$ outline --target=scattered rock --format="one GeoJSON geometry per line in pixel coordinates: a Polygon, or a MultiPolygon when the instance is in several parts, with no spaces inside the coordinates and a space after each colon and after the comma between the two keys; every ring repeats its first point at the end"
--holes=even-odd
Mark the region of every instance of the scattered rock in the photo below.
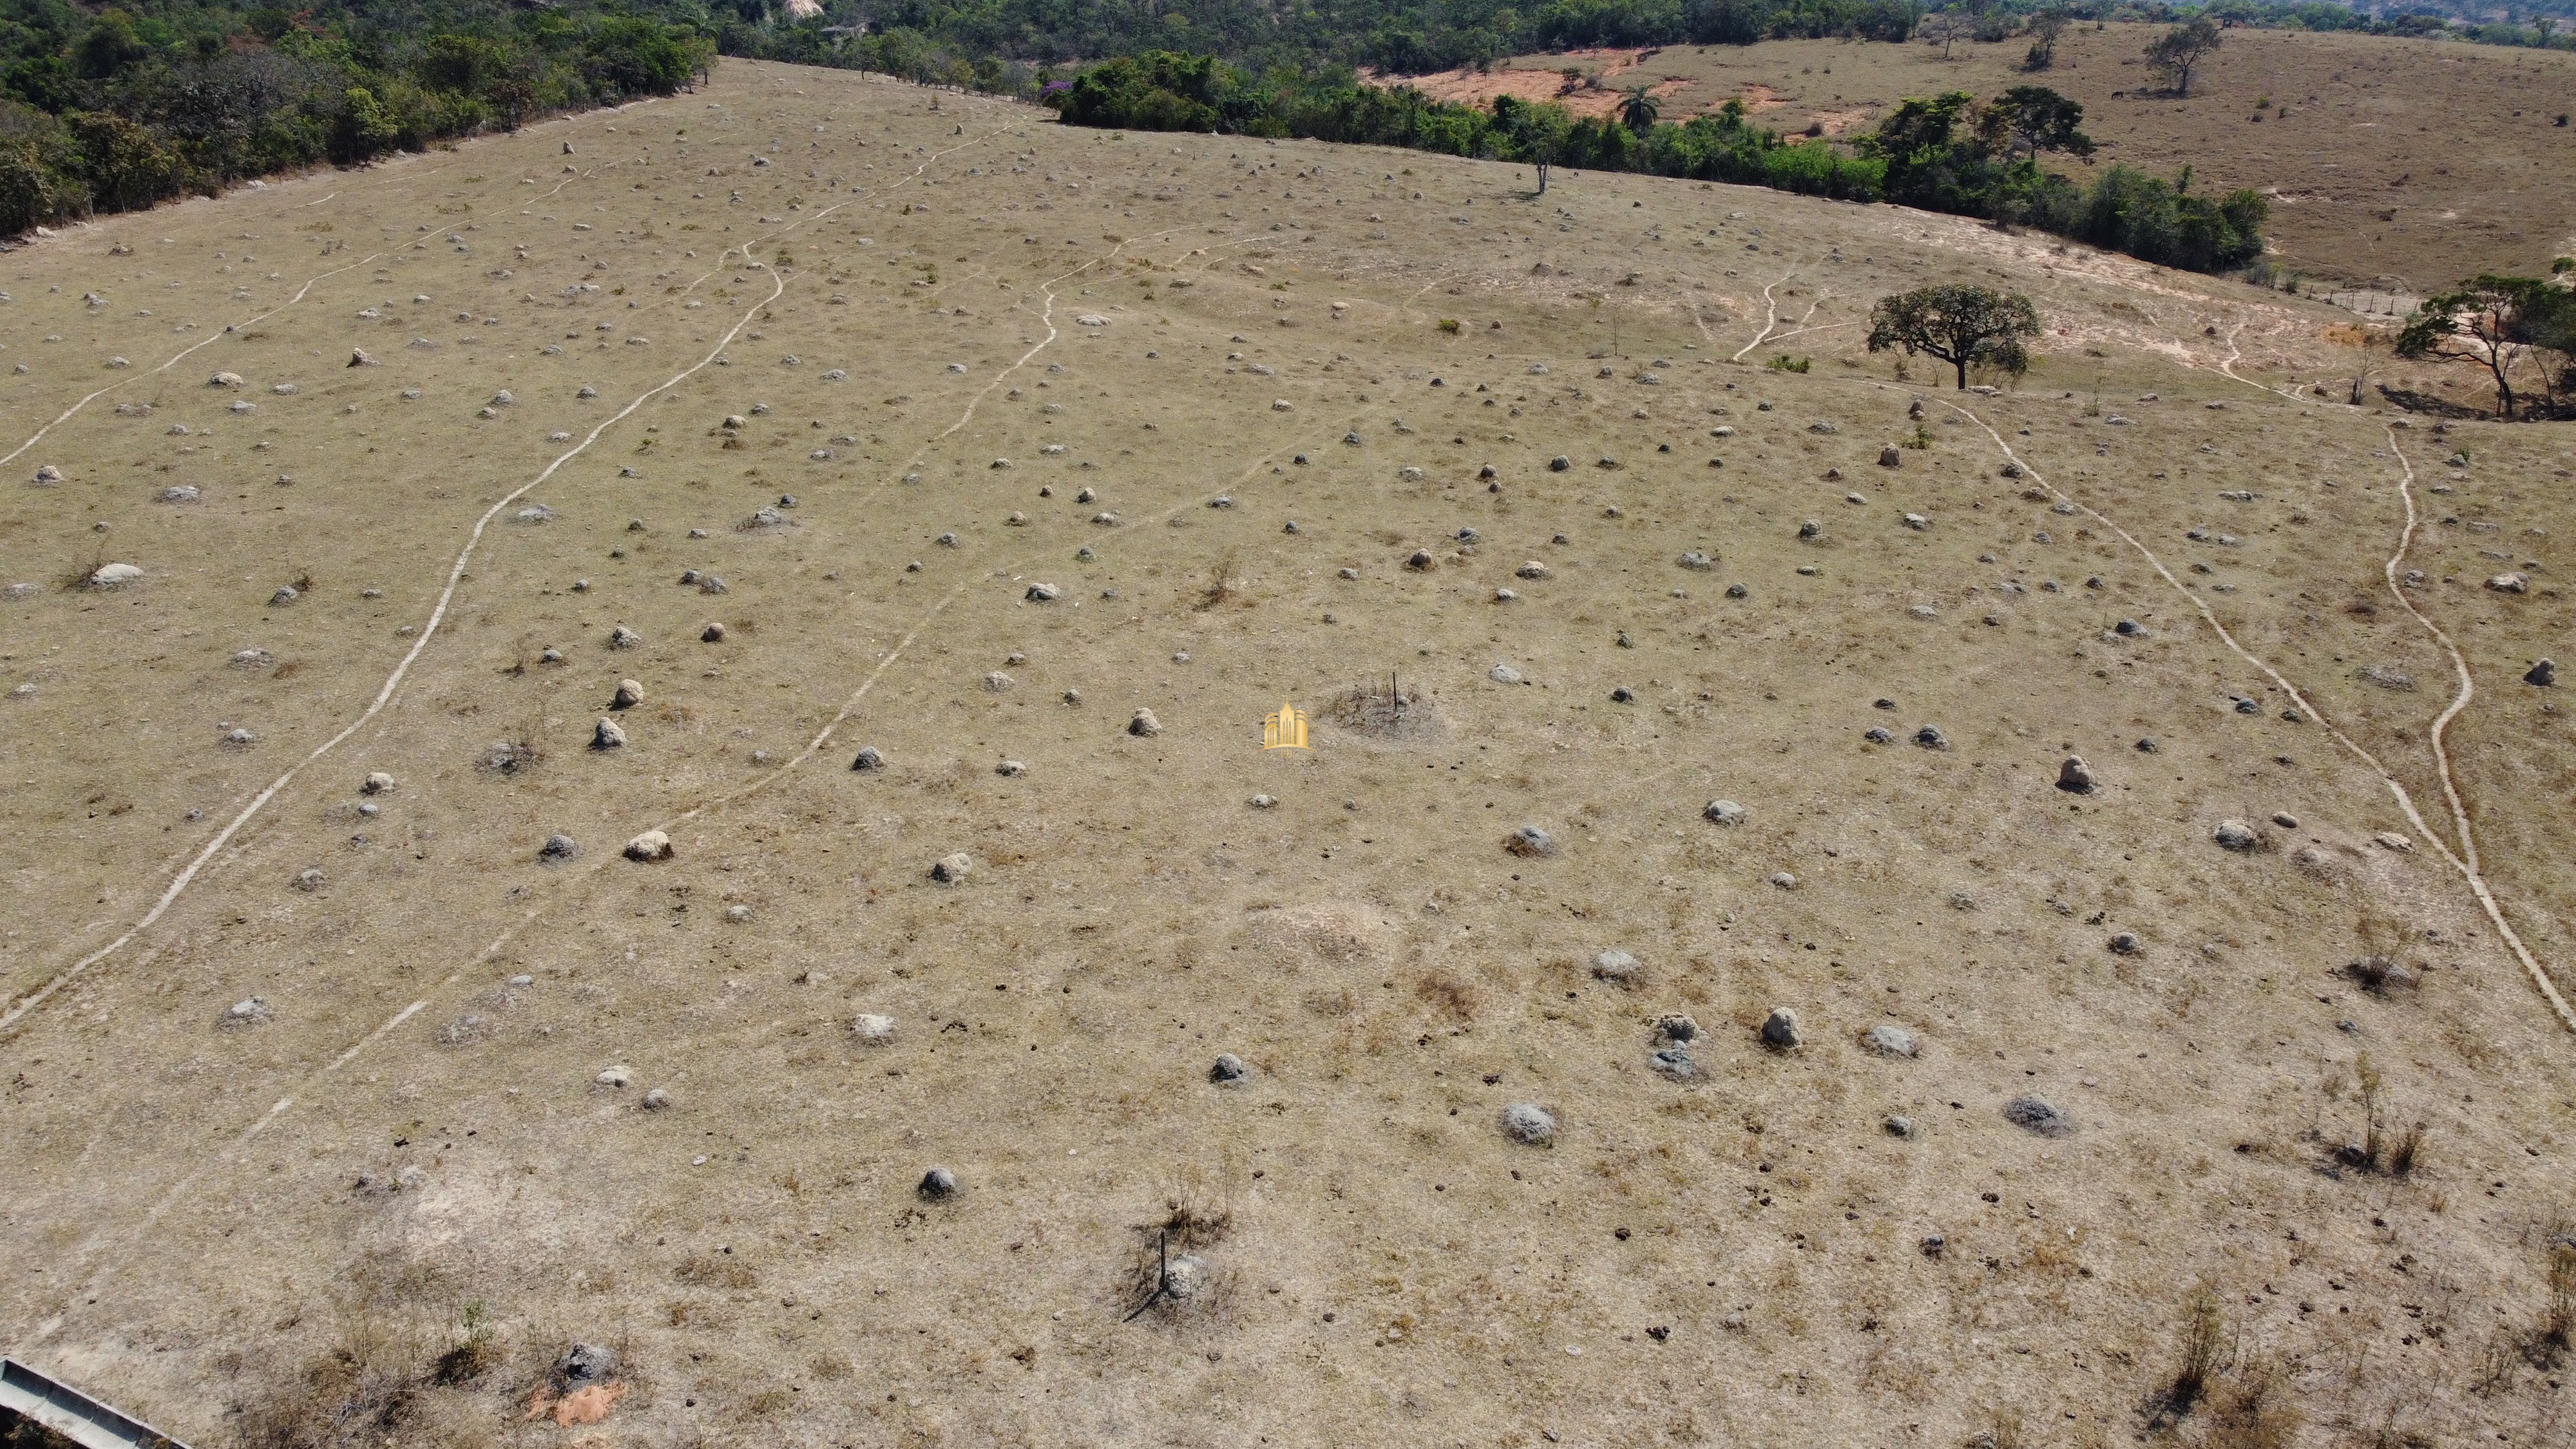
{"type": "Polygon", "coordinates": [[[590,747],[597,752],[621,748],[627,744],[627,737],[622,727],[614,719],[603,717],[597,721],[590,747]]]}
{"type": "Polygon", "coordinates": [[[576,839],[566,834],[557,833],[549,836],[538,853],[541,862],[551,864],[567,862],[579,857],[580,849],[576,839]]]}
{"type": "Polygon", "coordinates": [[[1611,948],[1597,953],[1590,964],[1593,977],[1623,987],[1632,987],[1643,983],[1644,975],[1642,965],[1634,955],[1621,949],[1611,948]]]}
{"type": "Polygon", "coordinates": [[[657,1087],[647,1091],[643,1097],[640,1104],[645,1111],[666,1111],[672,1104],[672,1097],[667,1089],[657,1087]]]}
{"type": "Polygon", "coordinates": [[[852,1032],[862,1044],[873,1046],[885,1046],[892,1043],[897,1033],[897,1022],[892,1016],[872,1013],[860,1013],[853,1019],[852,1032]]]}
{"type": "Polygon", "coordinates": [[[222,389],[238,389],[244,385],[244,380],[239,374],[228,371],[218,371],[209,378],[207,386],[222,389]]]}
{"type": "Polygon", "coordinates": [[[2073,1121],[2067,1114],[2044,1098],[2036,1095],[2022,1095],[2011,1099],[2002,1110],[2009,1121],[2039,1135],[2049,1137],[2064,1137],[2073,1131],[2073,1121]]]}
{"type": "Polygon", "coordinates": [[[1717,799],[1709,802],[1703,809],[1703,817],[1710,822],[1727,826],[1739,825],[1747,819],[1748,811],[1736,802],[1726,799],[1717,799]]]}
{"type": "Polygon", "coordinates": [[[396,782],[394,777],[388,773],[379,771],[367,774],[360,787],[360,793],[371,796],[387,793],[394,789],[396,782]]]}
{"type": "Polygon", "coordinates": [[[850,767],[854,772],[875,772],[885,770],[885,761],[880,751],[873,746],[866,746],[858,751],[850,767]]]}
{"type": "Polygon", "coordinates": [[[753,917],[752,908],[746,904],[737,903],[726,906],[723,917],[730,924],[748,924],[753,917]]]}
{"type": "Polygon", "coordinates": [[[936,1201],[953,1196],[958,1190],[958,1180],[951,1170],[944,1167],[931,1167],[917,1185],[917,1193],[925,1199],[936,1201]]]}
{"type": "Polygon", "coordinates": [[[1904,1139],[1912,1139],[1916,1134],[1916,1125],[1910,1117],[1899,1115],[1893,1115],[1883,1119],[1883,1129],[1888,1135],[1904,1139]]]}
{"type": "Polygon", "coordinates": [[[1797,885],[1797,878],[1790,872],[1783,870],[1774,872],[1766,878],[1768,884],[1783,890],[1794,890],[1797,885]]]}
{"type": "Polygon", "coordinates": [[[65,482],[65,475],[57,465],[45,464],[38,467],[32,477],[32,482],[38,486],[53,486],[65,482]]]}
{"type": "Polygon", "coordinates": [[[642,636],[626,626],[620,625],[613,628],[608,639],[608,647],[615,649],[625,649],[639,646],[643,641],[642,636]]]}
{"type": "Polygon", "coordinates": [[[1784,1050],[1799,1047],[1802,1041],[1797,1015],[1793,1009],[1783,1006],[1775,1006],[1768,1013],[1760,1030],[1761,1039],[1767,1046],[1784,1050]]]}
{"type": "Polygon", "coordinates": [[[611,703],[611,709],[622,710],[631,709],[641,704],[644,698],[641,684],[631,679],[621,679],[616,687],[611,703]]]}
{"type": "Polygon", "coordinates": [[[2398,853],[2411,853],[2413,846],[2411,839],[2401,834],[2390,830],[2376,833],[2373,841],[2384,848],[2398,853]]]}
{"type": "Polygon", "coordinates": [[[264,1024],[272,1019],[273,1011],[261,997],[252,996],[235,1003],[224,1011],[218,1021],[219,1026],[230,1029],[240,1029],[264,1024]]]}
{"type": "Polygon", "coordinates": [[[559,1391],[575,1391],[588,1386],[607,1384],[617,1376],[619,1360],[611,1348],[595,1344],[575,1342],[554,1366],[553,1376],[559,1391]]]}
{"type": "Polygon", "coordinates": [[[2271,818],[2274,824],[2285,829],[2295,830],[2300,828],[2300,821],[2296,816],[2286,811],[2274,812],[2271,818]]]}
{"type": "Polygon", "coordinates": [[[2489,578],[2485,583],[2485,587],[2493,591],[2517,595],[2525,593],[2528,588],[2528,581],[2524,574],[2517,572],[2507,572],[2489,578]]]}
{"type": "Polygon", "coordinates": [[[1878,459],[1878,465],[1884,468],[1895,469],[1901,466],[1901,451],[1893,445],[1882,446],[1878,459]]]}
{"type": "Polygon", "coordinates": [[[934,863],[929,872],[932,880],[952,885],[961,882],[972,872],[973,864],[970,856],[962,851],[947,856],[934,863]]]}
{"type": "Polygon", "coordinates": [[[1163,727],[1151,709],[1140,707],[1135,711],[1127,728],[1129,735],[1139,737],[1151,737],[1161,734],[1163,727]]]}
{"type": "Polygon", "coordinates": [[[2553,686],[2555,682],[2555,667],[2553,661],[2544,658],[2537,661],[2533,667],[2523,675],[2523,681],[2534,686],[2545,687],[2553,686]]]}
{"type": "Polygon", "coordinates": [[[593,1080],[594,1085],[611,1090],[622,1090],[631,1083],[631,1071],[623,1065],[613,1065],[598,1073],[593,1080]]]}
{"type": "Polygon", "coordinates": [[[1041,603],[1054,601],[1061,596],[1061,592],[1054,584],[1040,582],[1030,585],[1024,596],[1028,601],[1041,603]]]}
{"type": "Polygon", "coordinates": [[[1522,683],[1524,677],[1515,667],[1499,663],[1489,670],[1489,678],[1497,683],[1508,685],[1522,683]]]}
{"type": "Polygon", "coordinates": [[[1917,729],[1912,736],[1912,742],[1923,748],[1936,750],[1946,748],[1948,743],[1945,735],[1935,726],[1927,724],[1917,729]]]}
{"type": "Polygon", "coordinates": [[[1655,1029],[1658,1039],[1676,1044],[1691,1042],[1699,1036],[1699,1029],[1693,1018],[1683,1014],[1668,1014],[1657,1019],[1655,1029]]]}
{"type": "Polygon", "coordinates": [[[1861,1039],[1864,1046],[1883,1056],[1912,1058],[1917,1055],[1919,1047],[1917,1039],[1912,1033],[1892,1024],[1882,1023],[1871,1028],[1861,1039]]]}
{"type": "Polygon", "coordinates": [[[700,642],[713,643],[723,642],[727,636],[727,627],[721,622],[710,622],[701,630],[700,642]]]}
{"type": "Polygon", "coordinates": [[[2107,943],[2108,948],[2117,955],[2136,955],[2143,951],[2143,944],[2134,933],[2124,931],[2114,934],[2107,943]]]}
{"type": "Polygon", "coordinates": [[[2262,842],[2259,832],[2241,820],[2230,818],[2219,822],[2212,834],[2212,839],[2226,849],[2238,852],[2249,852],[2258,848],[2262,842]]]}
{"type": "Polygon", "coordinates": [[[1221,1053],[1215,1059],[1209,1071],[1209,1081],[1221,1086],[1239,1085],[1248,1077],[1248,1068],[1240,1058],[1231,1053],[1221,1053]]]}
{"type": "Polygon", "coordinates": [[[1551,836],[1539,827],[1525,824],[1514,830],[1504,841],[1504,848],[1512,854],[1527,857],[1547,857],[1556,853],[1557,847],[1551,836]]]}
{"type": "Polygon", "coordinates": [[[1656,1049],[1650,1054],[1649,1065],[1657,1073],[1677,1081],[1694,1080],[1699,1074],[1695,1061],[1685,1047],[1675,1045],[1656,1049]]]}
{"type": "Polygon", "coordinates": [[[657,862],[671,859],[674,853],[672,842],[666,832],[657,829],[646,831],[630,840],[622,852],[627,859],[640,862],[657,862]]]}
{"type": "Polygon", "coordinates": [[[2055,785],[2059,790],[2077,794],[2091,794],[2097,789],[2096,776],[2081,756],[2069,755],[2063,762],[2055,785]]]}
{"type": "Polygon", "coordinates": [[[1500,1120],[1503,1131],[1515,1140],[1528,1145],[1543,1146],[1550,1144],[1557,1130],[1557,1121],[1550,1112],[1533,1103],[1512,1103],[1503,1108],[1500,1120]]]}
{"type": "Polygon", "coordinates": [[[104,591],[119,589],[137,584],[144,578],[144,570],[130,563],[112,562],[100,565],[87,576],[86,585],[90,589],[104,591]]]}

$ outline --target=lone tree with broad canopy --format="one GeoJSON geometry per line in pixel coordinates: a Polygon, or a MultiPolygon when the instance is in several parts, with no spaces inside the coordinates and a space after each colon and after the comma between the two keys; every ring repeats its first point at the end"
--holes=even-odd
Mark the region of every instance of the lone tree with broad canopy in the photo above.
{"type": "Polygon", "coordinates": [[[1966,390],[1969,366],[1995,369],[2017,376],[2028,369],[2029,356],[2019,338],[2041,333],[2035,310],[2026,295],[1964,284],[1933,286],[1882,298],[1873,309],[1867,347],[1873,353],[1901,347],[1907,355],[1926,354],[1953,365],[1958,390],[1966,390]]]}
{"type": "Polygon", "coordinates": [[[2082,104],[2043,86],[2026,85],[2011,88],[1987,103],[1979,115],[1980,132],[1990,132],[1989,143],[2006,143],[2007,153],[2025,152],[2034,160],[2040,151],[2061,151],[2081,158],[2093,155],[2097,145],[2079,129],[2085,112],[2082,104]]]}
{"type": "Polygon", "coordinates": [[[2145,56],[2150,67],[2170,82],[2176,96],[2187,97],[2191,73],[2195,67],[2223,44],[2223,32],[2215,20],[2204,13],[2164,33],[2146,47],[2145,56]]]}
{"type": "Polygon", "coordinates": [[[2555,395],[2558,372],[2568,366],[2570,349],[2576,349],[2576,294],[2545,279],[2481,274],[2448,293],[2424,300],[2400,333],[2395,349],[2400,357],[2461,363],[2487,371],[2497,392],[2499,418],[2512,419],[2516,403],[2512,373],[2531,354],[2539,352],[2545,392],[2555,395]]]}

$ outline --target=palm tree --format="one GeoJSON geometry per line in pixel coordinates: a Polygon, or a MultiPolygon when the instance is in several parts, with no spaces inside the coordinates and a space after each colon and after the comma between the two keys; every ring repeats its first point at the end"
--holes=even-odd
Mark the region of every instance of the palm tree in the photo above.
{"type": "Polygon", "coordinates": [[[1618,116],[1621,122],[1640,135],[1648,133],[1659,119],[1659,103],[1648,85],[1640,84],[1627,89],[1618,108],[1618,116]]]}

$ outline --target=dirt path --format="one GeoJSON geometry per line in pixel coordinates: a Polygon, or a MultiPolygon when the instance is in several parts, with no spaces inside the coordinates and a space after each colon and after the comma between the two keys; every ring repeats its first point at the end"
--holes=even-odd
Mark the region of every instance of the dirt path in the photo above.
{"type": "Polygon", "coordinates": [[[2457,852],[2426,821],[2408,790],[2366,749],[2337,726],[2312,701],[2273,666],[2244,647],[2198,594],[2185,585],[2152,550],[2106,515],[2061,490],[2013,450],[2002,434],[1971,410],[1943,398],[1942,404],[1983,429],[2003,455],[2059,500],[2077,508],[2126,543],[2192,606],[2230,651],[2260,671],[2295,702],[2300,710],[2382,780],[2416,831],[2459,872],[2562,1025],[2576,1033],[2576,1017],[2543,968],[2509,924],[2479,870],[2467,816],[2441,741],[2442,732],[2475,695],[2467,666],[2450,640],[2397,589],[2396,570],[2410,547],[2416,522],[2410,487],[2412,473],[2401,452],[2397,455],[2405,474],[2400,484],[2407,519],[2398,549],[2385,566],[2386,575],[2401,604],[2451,652],[2462,690],[2431,729],[2436,763],[2461,836],[2462,849],[2457,852]]]}
{"type": "MultiPolygon", "coordinates": [[[[493,519],[591,447],[610,428],[629,417],[649,399],[713,364],[741,331],[785,292],[786,275],[772,268],[773,293],[750,306],[697,362],[639,394],[528,480],[503,496],[477,518],[425,625],[365,709],[355,719],[285,771],[258,793],[182,868],[142,917],[112,940],[76,961],[0,1012],[0,1033],[5,1033],[28,1014],[153,925],[180,898],[213,858],[293,780],[375,718],[393,699],[420,656],[439,632],[473,553],[493,519]]],[[[765,267],[754,257],[754,248],[879,193],[862,192],[779,229],[729,247],[697,282],[723,269],[724,259],[739,251],[751,268],[765,267]]],[[[890,192],[916,179],[943,156],[987,142],[1002,131],[996,129],[935,153],[884,191],[890,192]]],[[[159,373],[225,334],[216,334],[178,353],[154,371],[159,373]]],[[[270,316],[301,299],[313,284],[350,267],[317,275],[287,303],[260,316],[270,316]]],[[[55,424],[50,424],[0,461],[0,465],[23,452],[55,424]]],[[[99,390],[54,421],[58,423],[113,387],[99,390]]],[[[364,265],[380,252],[348,266],[364,265]]]]}

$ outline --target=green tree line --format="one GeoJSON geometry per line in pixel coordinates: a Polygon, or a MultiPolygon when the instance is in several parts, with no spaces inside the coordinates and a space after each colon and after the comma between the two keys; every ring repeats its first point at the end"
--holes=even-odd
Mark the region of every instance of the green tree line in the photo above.
{"type": "Polygon", "coordinates": [[[712,34],[694,19],[631,12],[591,0],[514,10],[457,0],[286,9],[220,0],[88,9],[59,0],[0,0],[0,235],[100,212],[131,210],[255,177],[327,163],[348,164],[558,112],[676,91],[704,71],[716,49],[712,34]]]}
{"type": "Polygon", "coordinates": [[[1108,0],[826,0],[825,14],[797,20],[776,0],[718,0],[711,10],[724,53],[880,70],[915,79],[1000,88],[1016,75],[1113,56],[1165,50],[1207,53],[1254,67],[1344,65],[1410,74],[1489,62],[1519,54],[1596,46],[1749,43],[1768,38],[1837,37],[1898,42],[1908,37],[1925,7],[1919,0],[1488,0],[1174,0],[1150,5],[1108,0]]]}
{"type": "Polygon", "coordinates": [[[1127,129],[1211,132],[1395,146],[1453,156],[1749,184],[1851,201],[1884,201],[2050,231],[2157,263],[2212,273],[2239,267],[2261,254],[2268,205],[2251,190],[2213,196],[2192,193],[2190,168],[2170,181],[2121,166],[2106,167],[2087,187],[2039,164],[2042,154],[2089,155],[2080,105],[2040,86],[2022,86],[1981,102],[1965,92],[1903,102],[1878,128],[1846,147],[1825,139],[1793,139],[1749,122],[1740,103],[1678,123],[1657,119],[1650,99],[1639,92],[1617,116],[1579,117],[1558,106],[1498,97],[1491,109],[1434,100],[1411,88],[1370,86],[1348,71],[1275,70],[1256,76],[1209,56],[1151,52],[1102,64],[1043,93],[1068,124],[1127,129]]]}

